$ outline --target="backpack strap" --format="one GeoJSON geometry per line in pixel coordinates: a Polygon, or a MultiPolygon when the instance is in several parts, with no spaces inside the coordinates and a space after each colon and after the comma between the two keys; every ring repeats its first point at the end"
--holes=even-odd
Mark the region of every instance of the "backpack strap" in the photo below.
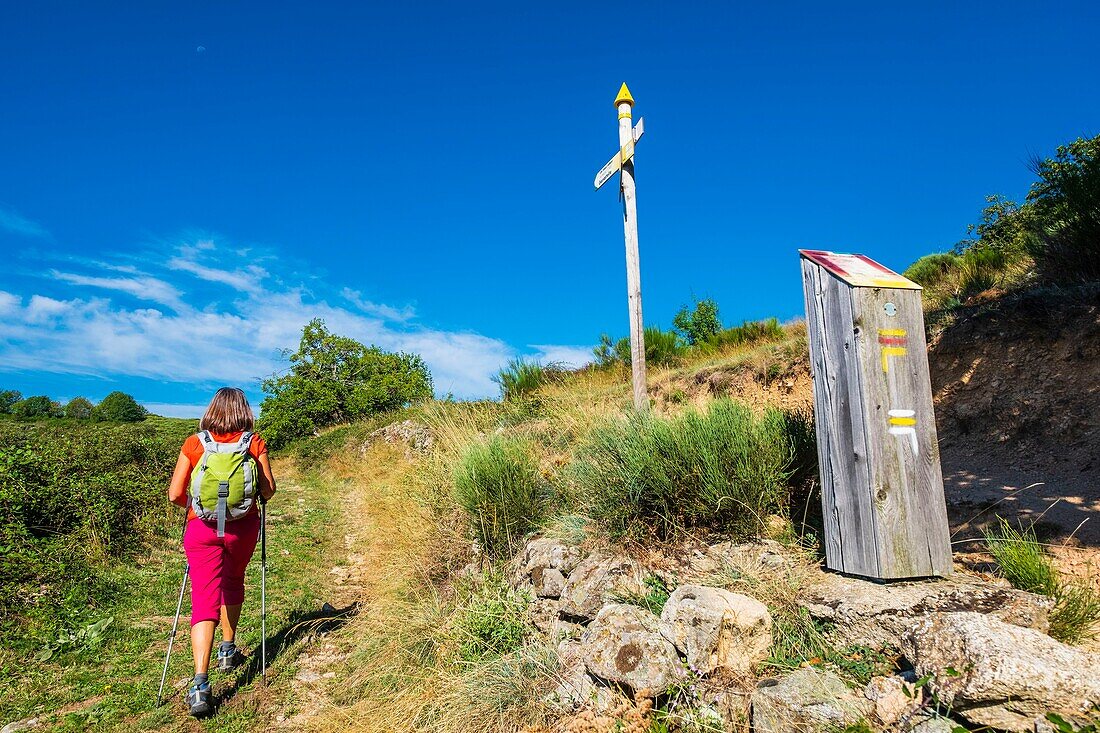
{"type": "Polygon", "coordinates": [[[225,534],[225,524],[228,511],[227,502],[229,494],[229,481],[220,481],[218,487],[216,515],[217,529],[217,537],[222,538],[225,534]]]}

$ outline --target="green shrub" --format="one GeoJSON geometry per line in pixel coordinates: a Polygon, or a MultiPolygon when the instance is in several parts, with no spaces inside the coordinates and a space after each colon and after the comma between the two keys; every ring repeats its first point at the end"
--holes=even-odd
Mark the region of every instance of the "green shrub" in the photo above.
{"type": "Polygon", "coordinates": [[[1000,287],[1005,283],[1010,263],[1010,256],[1003,250],[988,248],[973,248],[968,250],[959,258],[957,270],[957,295],[964,299],[993,288],[1000,287]]]}
{"type": "Polygon", "coordinates": [[[927,289],[940,287],[944,285],[944,281],[958,268],[959,256],[952,253],[937,253],[921,257],[904,271],[903,276],[927,289]]]}
{"type": "Polygon", "coordinates": [[[465,662],[476,662],[510,653],[522,646],[526,633],[527,625],[526,610],[531,600],[525,595],[514,590],[500,573],[490,573],[474,588],[460,590],[460,603],[455,624],[459,644],[458,655],[465,662]]]}
{"type": "Polygon", "coordinates": [[[22,395],[19,391],[13,390],[0,390],[0,414],[10,414],[14,404],[23,400],[22,395]]]}
{"type": "Polygon", "coordinates": [[[521,358],[512,360],[493,377],[493,381],[500,385],[501,395],[504,400],[510,400],[529,395],[544,385],[561,379],[566,371],[561,364],[553,363],[543,365],[536,361],[529,362],[521,358]]]}
{"type": "Polygon", "coordinates": [[[75,397],[64,407],[64,415],[66,418],[80,420],[87,420],[92,418],[94,413],[94,405],[87,399],[83,397],[75,397]]]}
{"type": "Polygon", "coordinates": [[[263,401],[257,427],[271,448],[278,448],[315,433],[321,428],[351,422],[427,400],[432,397],[432,380],[427,368],[420,356],[406,353],[390,353],[331,333],[320,319],[314,319],[304,327],[298,350],[289,355],[290,371],[263,381],[263,391],[268,394],[263,401]]]}
{"type": "Polygon", "coordinates": [[[148,413],[132,396],[120,391],[114,391],[106,396],[94,409],[93,416],[95,420],[109,422],[138,422],[143,420],[147,417],[148,413]]]}
{"type": "Polygon", "coordinates": [[[684,528],[711,527],[742,537],[760,533],[768,514],[785,509],[795,449],[790,417],[772,408],[757,418],[745,405],[729,400],[718,400],[704,413],[689,411],[670,419],[647,414],[631,414],[627,419],[596,429],[579,451],[579,457],[571,470],[579,500],[586,504],[591,515],[614,536],[655,534],[666,539],[684,528]]]}
{"type": "MultiPolygon", "coordinates": [[[[667,366],[677,363],[684,354],[688,347],[674,331],[662,331],[659,327],[651,326],[644,329],[646,364],[667,366]]],[[[597,365],[603,367],[620,364],[631,366],[631,349],[629,337],[624,337],[613,343],[610,336],[603,334],[600,343],[593,351],[597,365]]]]}
{"type": "Polygon", "coordinates": [[[461,458],[455,469],[454,480],[456,499],[469,516],[475,536],[488,555],[495,557],[511,556],[524,535],[536,526],[544,514],[548,497],[535,460],[528,445],[519,439],[495,435],[485,442],[472,444],[461,458]]]}
{"type": "Polygon", "coordinates": [[[759,321],[745,321],[739,326],[728,328],[715,334],[704,343],[708,345],[717,348],[750,344],[762,341],[772,341],[780,339],[785,335],[782,327],[776,318],[770,318],[759,321]]]}
{"type": "Polygon", "coordinates": [[[712,299],[703,299],[696,302],[693,310],[689,310],[687,306],[683,306],[676,314],[673,319],[673,328],[681,334],[688,344],[693,345],[705,342],[717,335],[722,329],[717,303],[712,299]]]}
{"type": "Polygon", "coordinates": [[[1016,588],[1050,597],[1055,601],[1050,614],[1050,636],[1065,642],[1075,643],[1096,636],[1096,626],[1100,619],[1100,597],[1088,583],[1066,579],[1060,575],[1036,538],[1033,529],[1016,529],[1002,519],[997,527],[986,533],[986,541],[1002,575],[1016,588]]]}
{"type": "Polygon", "coordinates": [[[1100,135],[1089,139],[1080,139],[1057,148],[1054,158],[1033,161],[1032,169],[1040,177],[1028,193],[1028,205],[1033,208],[1038,223],[1036,237],[1030,240],[1030,249],[1040,274],[1047,280],[1058,283],[1076,283],[1100,280],[1100,135]]]}
{"type": "Polygon", "coordinates": [[[11,413],[17,416],[25,418],[56,417],[60,417],[64,414],[59,403],[44,395],[28,397],[11,405],[11,413]]]}

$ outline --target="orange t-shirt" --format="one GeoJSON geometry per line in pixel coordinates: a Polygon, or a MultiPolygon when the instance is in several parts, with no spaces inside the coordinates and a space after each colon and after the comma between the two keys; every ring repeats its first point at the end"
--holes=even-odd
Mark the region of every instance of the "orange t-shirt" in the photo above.
{"type": "MultiPolygon", "coordinates": [[[[198,465],[202,458],[204,451],[198,435],[192,435],[185,440],[180,452],[189,460],[191,472],[198,465]]],[[[260,456],[267,453],[266,443],[258,434],[254,434],[249,447],[249,454],[258,461],[260,456]]],[[[242,431],[228,433],[217,433],[211,432],[211,436],[217,443],[236,443],[242,435],[242,431]]],[[[188,512],[188,520],[197,517],[189,505],[188,512]]],[[[256,506],[254,502],[252,511],[256,511],[256,506]]]]}

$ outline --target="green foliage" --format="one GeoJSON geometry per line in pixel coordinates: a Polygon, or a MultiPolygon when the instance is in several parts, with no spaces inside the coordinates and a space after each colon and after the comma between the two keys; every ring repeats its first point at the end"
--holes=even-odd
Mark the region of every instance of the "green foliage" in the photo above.
{"type": "MultiPolygon", "coordinates": [[[[646,364],[657,365],[674,365],[685,353],[686,345],[674,331],[662,331],[659,327],[651,326],[644,329],[646,364]]],[[[598,366],[606,367],[616,364],[631,365],[630,337],[624,337],[613,343],[610,337],[605,334],[601,336],[600,343],[593,351],[598,366]]]]}
{"type": "Polygon", "coordinates": [[[59,417],[63,414],[61,406],[46,395],[30,397],[15,403],[11,407],[11,413],[17,416],[25,418],[59,417]]]}
{"type": "Polygon", "coordinates": [[[1050,597],[1054,600],[1054,606],[1050,613],[1050,636],[1068,643],[1077,643],[1095,636],[1100,618],[1100,596],[1087,582],[1071,580],[1060,575],[1036,538],[1033,529],[1016,529],[1002,519],[997,527],[986,533],[986,542],[1003,576],[1016,588],[1050,597]]]}
{"type": "Polygon", "coordinates": [[[903,274],[907,278],[917,283],[926,289],[939,287],[944,283],[945,279],[957,270],[960,257],[953,253],[936,253],[923,256],[907,268],[903,274]]]}
{"type": "Polygon", "coordinates": [[[0,414],[10,414],[13,405],[22,400],[22,394],[16,390],[0,390],[0,414]]]}
{"type": "Polygon", "coordinates": [[[689,310],[687,306],[683,306],[676,314],[673,319],[674,329],[686,340],[689,345],[694,345],[708,341],[719,333],[722,329],[717,303],[712,299],[697,300],[693,310],[689,310]]]}
{"type": "Polygon", "coordinates": [[[504,400],[510,400],[529,395],[545,384],[560,381],[566,371],[561,364],[553,363],[544,365],[538,362],[529,362],[521,358],[512,360],[492,378],[501,388],[501,395],[504,400]]]}
{"type": "Polygon", "coordinates": [[[107,629],[114,621],[114,617],[107,617],[75,630],[68,630],[60,632],[54,641],[45,644],[35,656],[35,660],[40,663],[47,661],[60,651],[68,649],[79,648],[95,649],[101,646],[107,629]]]}
{"type": "Polygon", "coordinates": [[[94,413],[94,405],[87,399],[83,397],[75,397],[64,408],[64,415],[66,418],[80,420],[87,420],[92,418],[94,413]]]}
{"type": "Polygon", "coordinates": [[[744,321],[741,325],[721,330],[704,343],[716,349],[727,347],[745,345],[764,341],[772,341],[780,339],[784,336],[784,330],[775,317],[759,321],[744,321]]]}
{"type": "Polygon", "coordinates": [[[526,611],[530,601],[529,597],[512,589],[500,573],[490,573],[484,577],[478,585],[461,593],[462,598],[455,625],[459,644],[458,654],[461,660],[468,662],[476,662],[510,653],[521,647],[526,635],[527,624],[526,611]]]}
{"type": "Polygon", "coordinates": [[[507,557],[514,553],[521,538],[534,527],[544,515],[547,505],[548,495],[530,447],[521,440],[496,435],[484,442],[475,443],[468,448],[455,468],[454,477],[455,496],[460,506],[467,512],[475,535],[487,554],[493,557],[507,557]]]}
{"type": "Polygon", "coordinates": [[[1034,211],[1035,235],[1029,243],[1039,274],[1049,281],[1057,283],[1074,283],[1100,280],[1100,135],[1089,139],[1080,139],[1057,148],[1054,158],[1033,161],[1032,169],[1040,177],[1028,193],[1028,206],[1034,211]]]}
{"type": "Polygon", "coordinates": [[[616,602],[635,605],[645,609],[656,615],[660,616],[664,606],[670,597],[671,591],[663,580],[657,576],[652,574],[646,576],[643,581],[645,588],[644,593],[624,593],[615,595],[616,602]]]}
{"type": "Polygon", "coordinates": [[[1047,713],[1045,717],[1054,726],[1054,730],[1058,733],[1100,733],[1100,726],[1094,723],[1088,723],[1081,727],[1077,726],[1054,713],[1047,713]]]}
{"type": "Polygon", "coordinates": [[[95,420],[103,422],[138,422],[143,420],[147,417],[148,413],[132,396],[120,391],[114,391],[106,396],[94,409],[93,416],[95,420]]]}
{"type": "Polygon", "coordinates": [[[98,599],[111,592],[100,575],[89,570],[95,561],[116,557],[135,546],[145,527],[156,526],[168,516],[165,491],[181,445],[194,428],[192,421],[153,418],[136,426],[81,422],[0,423],[0,506],[5,507],[0,529],[0,636],[22,615],[30,613],[48,626],[76,627],[98,599]]]}
{"type": "Polygon", "coordinates": [[[718,400],[704,414],[692,410],[668,419],[648,414],[636,414],[596,429],[579,451],[578,459],[571,469],[579,500],[588,505],[589,512],[615,536],[656,534],[660,538],[672,537],[683,528],[712,527],[742,537],[760,533],[767,515],[785,509],[795,449],[789,415],[770,408],[757,418],[745,405],[729,400],[718,400]]]}
{"type": "Polygon", "coordinates": [[[288,373],[264,380],[263,388],[266,393],[257,427],[271,447],[277,448],[314,433],[320,428],[364,419],[381,412],[393,410],[432,398],[431,377],[421,357],[413,354],[387,352],[329,332],[322,320],[314,319],[305,326],[298,350],[288,355],[291,367],[288,373]]]}

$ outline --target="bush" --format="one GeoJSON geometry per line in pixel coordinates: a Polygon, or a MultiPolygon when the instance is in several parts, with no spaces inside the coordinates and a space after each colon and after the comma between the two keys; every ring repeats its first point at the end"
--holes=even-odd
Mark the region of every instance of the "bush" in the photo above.
{"type": "Polygon", "coordinates": [[[70,419],[83,420],[92,419],[94,412],[94,406],[89,400],[83,397],[76,397],[67,404],[64,409],[64,416],[70,419]]]}
{"type": "Polygon", "coordinates": [[[116,391],[109,394],[94,408],[93,415],[95,420],[109,422],[138,422],[143,420],[147,417],[148,413],[132,396],[120,391],[116,391]]]}
{"type": "Polygon", "coordinates": [[[257,427],[272,448],[278,448],[315,433],[320,428],[368,418],[379,413],[394,410],[432,398],[432,379],[421,357],[413,354],[387,352],[329,332],[321,320],[315,319],[304,327],[298,350],[288,355],[291,365],[289,373],[264,380],[263,389],[267,394],[261,405],[261,414],[257,427]]]}
{"type": "MultiPolygon", "coordinates": [[[[646,363],[652,365],[672,365],[679,361],[686,349],[686,345],[674,331],[663,331],[658,327],[652,326],[644,328],[645,352],[646,363]]],[[[598,366],[607,367],[615,364],[632,365],[630,337],[624,337],[613,343],[611,338],[604,333],[599,344],[593,351],[598,366]]]]}
{"type": "Polygon", "coordinates": [[[1050,636],[1068,643],[1076,643],[1096,636],[1096,626],[1100,619],[1100,596],[1087,583],[1068,580],[1060,575],[1038,542],[1032,529],[1015,529],[1003,518],[996,528],[986,533],[986,543],[1003,576],[1016,588],[1050,597],[1055,601],[1050,614],[1050,636]]]}
{"type": "Polygon", "coordinates": [[[690,411],[669,419],[641,413],[595,430],[587,443],[582,446],[572,472],[579,500],[586,504],[591,515],[615,537],[655,535],[666,539],[687,528],[708,527],[742,537],[759,534],[768,515],[785,509],[795,453],[792,418],[771,408],[758,418],[744,405],[730,400],[718,400],[704,413],[690,411]]]}
{"type": "Polygon", "coordinates": [[[512,360],[493,377],[493,381],[500,386],[502,399],[507,400],[519,398],[530,394],[546,384],[558,381],[563,377],[565,370],[561,364],[553,363],[543,365],[537,362],[529,362],[521,358],[512,360]]]}
{"type": "Polygon", "coordinates": [[[957,270],[959,262],[959,256],[952,253],[937,253],[921,257],[904,271],[903,276],[928,289],[935,289],[945,284],[945,279],[957,270]]]}
{"type": "Polygon", "coordinates": [[[14,403],[11,407],[11,413],[17,416],[27,418],[54,417],[61,417],[63,413],[60,404],[43,395],[41,396],[33,396],[14,403]]]}
{"type": "Polygon", "coordinates": [[[13,405],[22,400],[22,395],[19,391],[13,390],[0,390],[0,414],[10,414],[13,405]]]}
{"type": "Polygon", "coordinates": [[[455,470],[454,479],[456,499],[469,516],[475,536],[488,555],[499,558],[512,555],[524,535],[536,526],[545,512],[548,496],[529,446],[521,440],[495,435],[486,442],[472,444],[463,455],[455,470]]]}
{"type": "Polygon", "coordinates": [[[720,331],[707,341],[707,345],[717,348],[736,346],[764,341],[773,341],[783,338],[784,330],[775,317],[759,321],[745,321],[741,325],[720,331]]]}
{"type": "Polygon", "coordinates": [[[722,329],[717,303],[712,299],[704,299],[696,302],[694,309],[689,311],[688,306],[683,306],[673,318],[674,329],[691,345],[705,342],[717,335],[722,329]]]}
{"type": "Polygon", "coordinates": [[[1034,209],[1039,226],[1030,248],[1040,275],[1049,281],[1057,283],[1076,283],[1100,280],[1100,135],[1089,139],[1080,139],[1058,148],[1053,159],[1033,160],[1032,169],[1040,177],[1028,193],[1028,203],[1034,209]]]}
{"type": "Polygon", "coordinates": [[[526,635],[527,623],[526,611],[530,601],[526,595],[516,592],[501,574],[491,574],[481,579],[480,585],[460,593],[461,600],[455,625],[459,643],[458,653],[461,660],[468,662],[478,662],[490,657],[496,657],[512,652],[521,646],[526,635]]]}

